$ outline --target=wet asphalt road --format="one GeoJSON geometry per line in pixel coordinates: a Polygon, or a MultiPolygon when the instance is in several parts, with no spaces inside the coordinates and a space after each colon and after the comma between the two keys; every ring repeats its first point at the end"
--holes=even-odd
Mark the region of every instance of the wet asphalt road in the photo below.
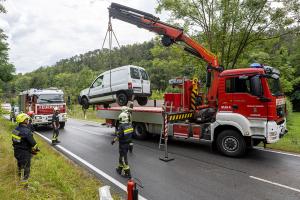
{"type": "MultiPolygon", "coordinates": [[[[176,160],[169,162],[164,162],[157,159],[164,153],[158,149],[158,137],[153,137],[145,141],[139,141],[135,140],[134,153],[129,156],[129,163],[134,177],[138,177],[144,185],[144,189],[140,189],[140,194],[150,200],[231,200],[235,199],[252,200],[300,200],[300,157],[255,150],[250,151],[244,158],[228,158],[211,151],[208,143],[196,143],[185,141],[170,141],[168,146],[170,154],[176,160]],[[250,176],[257,177],[269,181],[284,185],[282,186],[275,185],[252,178],[250,176]],[[295,189],[286,188],[285,185],[295,189]]],[[[126,185],[127,180],[116,174],[115,169],[118,163],[118,144],[112,146],[110,143],[114,129],[97,124],[70,119],[66,124],[65,128],[61,130],[59,138],[62,146],[126,185]]],[[[50,139],[52,135],[51,129],[42,128],[38,131],[50,139]]]]}

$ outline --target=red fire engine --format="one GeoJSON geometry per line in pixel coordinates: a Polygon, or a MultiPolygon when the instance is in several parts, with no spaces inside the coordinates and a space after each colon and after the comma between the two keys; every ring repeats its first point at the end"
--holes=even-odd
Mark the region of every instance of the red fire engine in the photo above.
{"type": "MultiPolygon", "coordinates": [[[[269,143],[277,142],[287,131],[286,126],[286,107],[285,98],[281,90],[279,80],[280,72],[274,68],[255,64],[248,68],[225,70],[218,63],[217,57],[191,38],[184,34],[183,29],[162,22],[156,17],[150,14],[118,4],[112,3],[109,9],[109,13],[110,17],[118,19],[127,22],[156,33],[162,36],[162,45],[168,46],[178,42],[182,42],[186,44],[185,50],[202,59],[208,63],[207,68],[207,78],[206,82],[207,90],[207,94],[202,96],[199,92],[199,82],[196,77],[192,80],[184,79],[173,79],[170,83],[181,88],[182,93],[167,93],[164,97],[165,110],[157,108],[142,107],[134,108],[132,112],[133,124],[135,127],[135,133],[137,137],[145,137],[147,133],[155,133],[159,134],[164,121],[162,117],[162,112],[166,112],[167,116],[167,128],[169,136],[202,140],[211,141],[213,146],[227,156],[239,156],[243,155],[248,147],[255,146],[260,142],[269,143]]],[[[113,124],[117,122],[117,117],[120,112],[120,108],[111,108],[105,109],[98,107],[99,112],[98,116],[105,118],[108,122],[113,124]]]]}
{"type": "Polygon", "coordinates": [[[60,127],[63,128],[67,119],[66,108],[66,104],[64,101],[64,95],[63,91],[56,88],[50,88],[46,89],[31,89],[24,91],[20,93],[19,98],[20,110],[25,113],[32,113],[32,123],[34,126],[41,125],[46,125],[51,124],[52,117],[53,113],[53,110],[56,106],[60,112],[59,117],[60,127]]]}

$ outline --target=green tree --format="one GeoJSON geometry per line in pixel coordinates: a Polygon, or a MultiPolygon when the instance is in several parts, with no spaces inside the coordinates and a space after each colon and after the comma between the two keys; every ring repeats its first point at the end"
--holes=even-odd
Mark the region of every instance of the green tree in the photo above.
{"type": "Polygon", "coordinates": [[[159,0],[158,11],[165,10],[170,11],[175,20],[182,20],[188,31],[195,35],[197,40],[206,46],[210,50],[216,53],[220,59],[220,63],[227,68],[234,68],[238,62],[240,57],[251,44],[258,44],[265,40],[278,37],[289,33],[295,29],[287,29],[299,18],[300,2],[297,0],[274,0],[270,1],[264,0],[159,0]]]}

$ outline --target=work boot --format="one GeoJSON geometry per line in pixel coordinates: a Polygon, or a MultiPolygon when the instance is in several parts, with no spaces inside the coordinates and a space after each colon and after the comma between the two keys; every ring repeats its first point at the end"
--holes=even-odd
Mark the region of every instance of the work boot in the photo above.
{"type": "Polygon", "coordinates": [[[130,143],[129,146],[129,152],[132,153],[133,151],[133,143],[130,143]]]}
{"type": "Polygon", "coordinates": [[[124,176],[125,178],[129,178],[130,179],[131,178],[131,174],[130,169],[125,169],[124,172],[124,176]]]}
{"type": "Polygon", "coordinates": [[[122,174],[123,167],[120,167],[120,166],[116,168],[117,173],[120,175],[122,174]]]}
{"type": "Polygon", "coordinates": [[[24,190],[28,189],[29,186],[28,181],[29,180],[21,180],[20,183],[21,187],[23,187],[23,189],[26,189],[24,190]]]}

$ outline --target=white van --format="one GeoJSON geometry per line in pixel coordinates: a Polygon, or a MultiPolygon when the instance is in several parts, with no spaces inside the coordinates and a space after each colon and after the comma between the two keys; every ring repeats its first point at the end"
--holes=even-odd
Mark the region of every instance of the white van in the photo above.
{"type": "Polygon", "coordinates": [[[110,103],[117,102],[121,106],[127,105],[129,100],[136,100],[142,106],[147,104],[148,98],[151,94],[150,87],[150,81],[149,77],[144,68],[136,66],[130,65],[119,67],[105,72],[99,75],[93,82],[90,87],[85,89],[81,91],[78,100],[81,105],[86,109],[91,105],[96,104],[101,104],[105,107],[108,107],[110,103]]]}

